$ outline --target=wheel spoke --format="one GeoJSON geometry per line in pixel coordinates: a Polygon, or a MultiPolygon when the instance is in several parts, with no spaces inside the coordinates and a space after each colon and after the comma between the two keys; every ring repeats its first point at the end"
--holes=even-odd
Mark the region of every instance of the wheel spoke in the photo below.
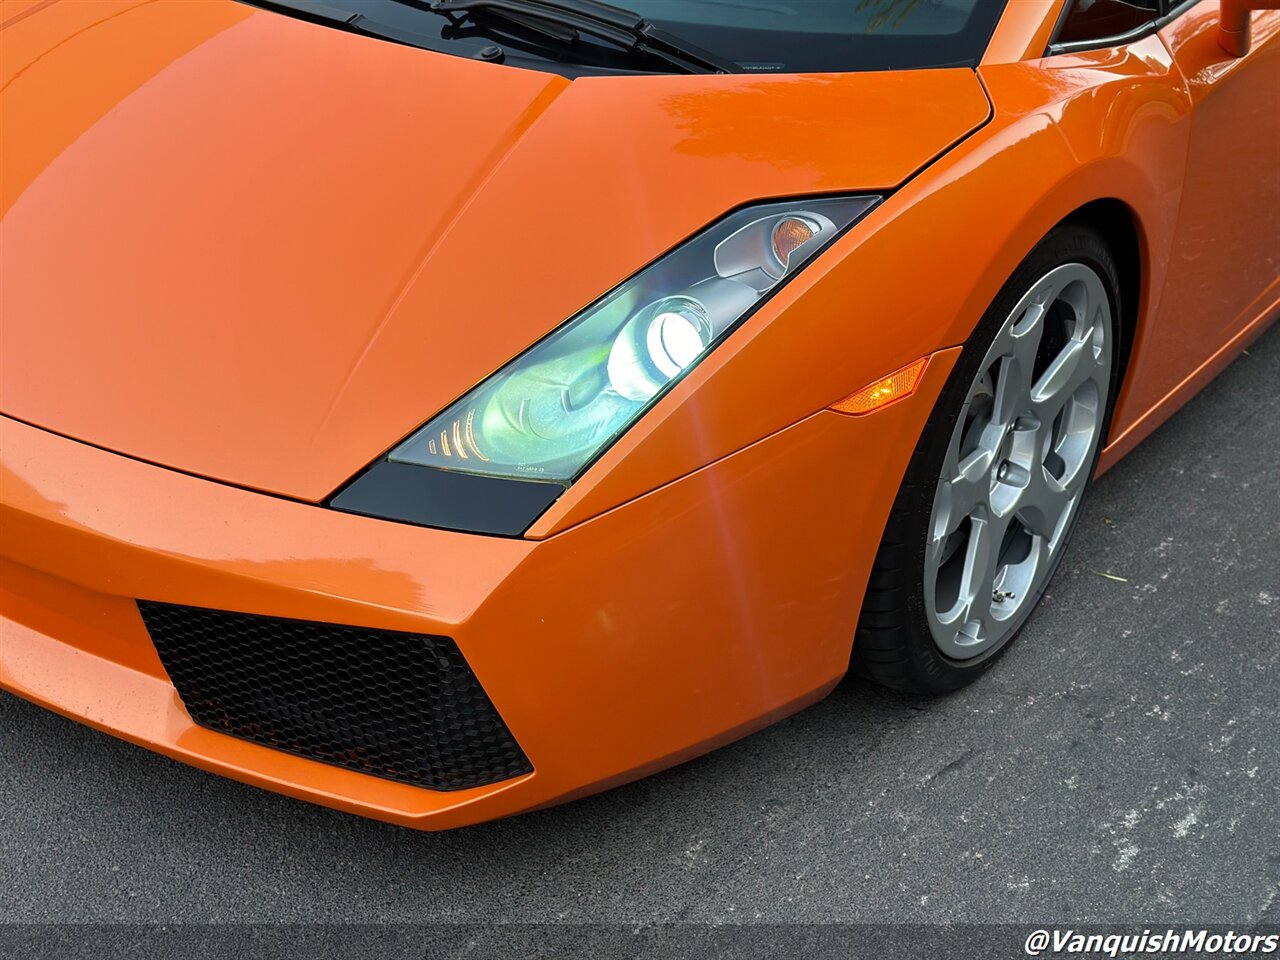
{"type": "Polygon", "coordinates": [[[1043,293],[1023,311],[1016,322],[998,339],[993,351],[1001,354],[996,369],[996,402],[991,419],[1002,426],[1008,426],[1021,411],[1027,410],[1032,372],[1036,367],[1036,358],[1044,333],[1044,319],[1048,314],[1048,305],[1051,301],[1051,293],[1043,293]]]}
{"type": "Polygon", "coordinates": [[[983,622],[989,617],[991,600],[991,588],[995,559],[1000,545],[994,540],[998,532],[989,518],[983,514],[971,517],[962,564],[958,600],[951,610],[939,612],[939,619],[946,624],[961,630],[974,621],[983,622]]]}
{"type": "Polygon", "coordinates": [[[1044,422],[1051,422],[1063,409],[1067,403],[1086,382],[1099,379],[1102,373],[1100,360],[1095,356],[1092,342],[1094,328],[1090,327],[1082,338],[1070,340],[1060,353],[1054,358],[1029,392],[1031,407],[1044,422]]]}
{"type": "Polygon", "coordinates": [[[991,472],[994,456],[993,451],[983,448],[979,448],[969,455],[959,466],[958,472],[952,483],[956,503],[961,506],[966,516],[970,514],[975,507],[986,503],[989,493],[991,472]]]}
{"type": "Polygon", "coordinates": [[[1011,355],[1000,359],[996,383],[996,389],[993,413],[993,421],[1003,428],[1011,424],[1018,414],[1030,406],[1029,371],[1016,356],[1011,355]]]}
{"type": "Polygon", "coordinates": [[[1049,300],[1031,304],[1020,320],[1010,329],[1011,353],[1016,358],[1029,379],[1030,371],[1034,369],[1034,364],[1043,337],[1049,300]]]}
{"type": "Polygon", "coordinates": [[[1092,405],[1087,401],[1063,416],[1061,433],[1052,438],[1052,452],[1056,457],[1062,471],[1056,481],[1074,495],[1084,486],[1097,432],[1098,419],[1101,414],[1094,399],[1092,405]]]}
{"type": "Polygon", "coordinates": [[[962,581],[965,604],[963,621],[973,626],[980,624],[983,628],[977,632],[989,636],[995,627],[992,614],[994,586],[1000,571],[1000,554],[1010,519],[993,513],[974,526],[978,544],[966,555],[962,581]]]}
{"type": "Polygon", "coordinates": [[[1031,376],[1044,329],[1044,319],[1047,309],[1044,304],[1032,304],[1019,321],[1009,331],[1000,347],[1002,354],[995,369],[995,398],[992,420],[1003,427],[1011,423],[1018,413],[1027,409],[1031,376]]]}
{"type": "Polygon", "coordinates": [[[975,518],[969,538],[968,547],[964,561],[961,583],[961,594],[966,600],[967,606],[972,609],[976,600],[985,593],[989,596],[989,586],[984,591],[984,585],[989,584],[989,577],[992,571],[993,557],[999,546],[993,543],[995,532],[989,519],[985,518],[975,518]]]}
{"type": "Polygon", "coordinates": [[[991,472],[995,457],[994,443],[990,424],[977,423],[970,427],[980,434],[977,447],[961,458],[959,451],[963,434],[958,428],[954,433],[945,456],[942,473],[935,496],[934,518],[931,548],[936,558],[940,557],[948,540],[977,507],[985,505],[989,497],[991,472]]]}
{"type": "Polygon", "coordinates": [[[1016,511],[1017,517],[1032,534],[1051,540],[1055,539],[1062,520],[1074,503],[1074,497],[1070,490],[1064,487],[1041,466],[1036,464],[1031,471],[1031,478],[1018,500],[1016,511]]]}

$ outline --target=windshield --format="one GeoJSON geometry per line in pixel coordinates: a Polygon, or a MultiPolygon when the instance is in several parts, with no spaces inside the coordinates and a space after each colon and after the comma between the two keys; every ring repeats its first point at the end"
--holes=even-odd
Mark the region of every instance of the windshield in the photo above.
{"type": "MultiPolygon", "coordinates": [[[[1007,0],[621,0],[616,4],[642,17],[667,34],[708,53],[738,73],[802,73],[892,70],[977,65],[1007,0]]],[[[661,62],[643,62],[608,42],[585,33],[568,42],[518,24],[497,10],[438,13],[424,0],[244,0],[250,3],[317,22],[437,51],[555,71],[570,76],[595,73],[670,72],[661,62]]]]}
{"type": "Polygon", "coordinates": [[[914,69],[945,66],[976,66],[1005,4],[1004,0],[630,0],[625,6],[657,24],[739,64],[745,72],[839,72],[859,70],[914,69]]]}

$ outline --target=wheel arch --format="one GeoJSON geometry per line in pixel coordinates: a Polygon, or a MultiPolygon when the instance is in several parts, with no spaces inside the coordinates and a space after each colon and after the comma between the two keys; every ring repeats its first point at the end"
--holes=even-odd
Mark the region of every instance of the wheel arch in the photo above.
{"type": "Polygon", "coordinates": [[[1115,400],[1124,387],[1134,346],[1145,306],[1149,299],[1146,282],[1151,272],[1144,268],[1147,248],[1140,218],[1136,211],[1122,200],[1109,197],[1091,201],[1078,208],[1062,220],[1063,224],[1071,223],[1084,225],[1096,230],[1112,250],[1119,270],[1121,288],[1119,292],[1120,312],[1120,333],[1115,400]]]}

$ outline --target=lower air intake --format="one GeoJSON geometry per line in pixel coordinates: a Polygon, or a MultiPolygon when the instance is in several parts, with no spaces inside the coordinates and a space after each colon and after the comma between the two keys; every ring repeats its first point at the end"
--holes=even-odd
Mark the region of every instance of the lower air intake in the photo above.
{"type": "Polygon", "coordinates": [[[225,612],[139,600],[138,607],[163,664],[191,718],[201,726],[279,750],[375,776],[437,790],[455,790],[497,782],[530,772],[532,768],[453,641],[447,638],[225,612]]]}

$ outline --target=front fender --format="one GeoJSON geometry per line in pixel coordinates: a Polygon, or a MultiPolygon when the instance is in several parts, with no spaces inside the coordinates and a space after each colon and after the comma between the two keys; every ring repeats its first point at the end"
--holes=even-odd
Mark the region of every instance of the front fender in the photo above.
{"type": "MultiPolygon", "coordinates": [[[[529,531],[530,537],[547,537],[767,437],[925,354],[965,342],[1010,273],[1052,227],[1092,200],[1116,198],[1133,212],[1142,241],[1143,291],[1161,289],[1177,207],[1188,137],[1190,103],[1166,48],[1156,36],[1121,49],[984,67],[980,73],[995,107],[992,121],[904,185],[738,330],[593,466],[529,531]]],[[[1151,313],[1151,294],[1143,292],[1142,316],[1151,313]]]]}

